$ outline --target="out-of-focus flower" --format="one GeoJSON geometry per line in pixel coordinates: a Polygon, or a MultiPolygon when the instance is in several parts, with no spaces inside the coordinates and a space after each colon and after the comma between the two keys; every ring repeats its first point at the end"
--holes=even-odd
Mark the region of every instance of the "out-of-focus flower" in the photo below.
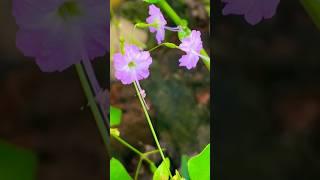
{"type": "Polygon", "coordinates": [[[179,45],[179,49],[186,52],[186,55],[183,55],[179,60],[180,63],[179,66],[184,66],[188,69],[192,69],[192,68],[196,67],[198,61],[200,57],[207,59],[209,59],[208,58],[201,55],[200,52],[203,47],[202,44],[201,35],[200,31],[192,30],[191,34],[187,37],[183,39],[181,44],[179,45]]]}
{"type": "MultiPolygon", "coordinates": [[[[139,80],[145,79],[150,76],[149,67],[152,63],[152,59],[149,52],[140,50],[139,48],[133,45],[125,45],[124,50],[124,54],[118,53],[114,54],[113,59],[114,66],[115,72],[115,77],[119,80],[124,84],[130,84],[134,82],[136,82],[137,85],[140,93],[143,99],[143,101],[146,95],[144,90],[140,87],[139,80]]],[[[149,108],[148,107],[145,101],[144,102],[145,104],[147,108],[149,108]]]]}
{"type": "Polygon", "coordinates": [[[108,51],[109,45],[108,40],[109,36],[108,19],[109,21],[108,2],[104,0],[20,0],[13,0],[13,14],[19,27],[16,37],[16,46],[22,51],[25,56],[35,57],[36,62],[42,71],[48,72],[57,71],[62,71],[72,65],[78,63],[82,60],[91,60],[98,56],[102,56],[108,51]]]}
{"type": "Polygon", "coordinates": [[[249,24],[254,25],[258,23],[263,19],[268,19],[274,16],[276,12],[277,7],[280,1],[281,0],[221,0],[226,3],[226,4],[223,10],[223,15],[235,14],[236,15],[244,15],[246,20],[249,24]]]}
{"type": "Polygon", "coordinates": [[[162,13],[159,8],[158,8],[154,5],[150,5],[149,8],[149,15],[150,15],[146,20],[146,22],[150,25],[152,25],[149,28],[150,32],[155,33],[156,31],[156,39],[158,44],[159,44],[164,40],[165,36],[165,29],[172,31],[179,31],[182,29],[179,27],[170,27],[166,26],[167,23],[162,13]]]}

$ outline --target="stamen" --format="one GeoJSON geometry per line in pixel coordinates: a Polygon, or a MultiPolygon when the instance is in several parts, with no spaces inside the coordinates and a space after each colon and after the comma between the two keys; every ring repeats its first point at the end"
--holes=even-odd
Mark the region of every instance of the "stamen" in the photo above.
{"type": "Polygon", "coordinates": [[[172,27],[164,26],[164,28],[171,31],[178,32],[182,30],[183,29],[179,26],[175,27],[172,27]]]}
{"type": "Polygon", "coordinates": [[[146,95],[145,90],[142,89],[140,85],[138,80],[134,81],[136,82],[139,92],[142,98],[143,102],[145,105],[147,109],[148,110],[149,110],[149,106],[147,104],[145,100],[146,95]]]}

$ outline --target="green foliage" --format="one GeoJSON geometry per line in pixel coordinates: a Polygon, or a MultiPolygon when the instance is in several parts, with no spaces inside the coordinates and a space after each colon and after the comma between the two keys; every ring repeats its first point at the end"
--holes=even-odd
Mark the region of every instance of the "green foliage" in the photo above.
{"type": "Polygon", "coordinates": [[[181,160],[181,173],[183,177],[187,180],[191,180],[190,179],[188,171],[188,161],[190,158],[186,155],[182,155],[181,160]]]}
{"type": "Polygon", "coordinates": [[[197,179],[206,180],[210,180],[210,144],[208,144],[203,151],[199,154],[189,159],[188,164],[188,169],[191,180],[199,180],[197,179]]]}
{"type": "Polygon", "coordinates": [[[166,158],[165,161],[162,162],[159,166],[155,172],[153,176],[153,180],[168,180],[169,178],[169,172],[170,166],[170,162],[168,158],[166,158]]]}
{"type": "Polygon", "coordinates": [[[132,180],[132,179],[128,173],[125,168],[120,161],[114,158],[113,157],[110,161],[110,180],[132,180]]]}
{"type": "Polygon", "coordinates": [[[183,179],[177,170],[174,172],[177,173],[173,176],[172,180],[185,180],[184,177],[183,179]]]}
{"type": "Polygon", "coordinates": [[[150,3],[157,3],[161,0],[144,0],[145,2],[150,3]]]}
{"type": "Polygon", "coordinates": [[[320,1],[318,0],[301,0],[301,2],[304,7],[313,21],[317,26],[320,30],[320,1]]]}
{"type": "Polygon", "coordinates": [[[116,126],[120,124],[121,122],[122,113],[121,109],[111,106],[110,107],[110,126],[113,127],[111,126],[116,126]]]}
{"type": "Polygon", "coordinates": [[[35,180],[36,178],[36,170],[37,162],[35,154],[33,152],[21,149],[14,146],[1,141],[0,142],[0,179],[3,180],[35,180]]]}

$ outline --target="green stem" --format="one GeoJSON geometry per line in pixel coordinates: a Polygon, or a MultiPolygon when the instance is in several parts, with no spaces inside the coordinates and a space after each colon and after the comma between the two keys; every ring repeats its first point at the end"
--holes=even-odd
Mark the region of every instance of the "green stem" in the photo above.
{"type": "MultiPolygon", "coordinates": [[[[203,63],[204,63],[208,70],[210,71],[210,61],[207,60],[203,58],[201,58],[203,63]]],[[[200,54],[205,56],[209,58],[210,59],[207,53],[203,48],[200,52],[200,54]]]]}
{"type": "MultiPolygon", "coordinates": [[[[146,156],[157,153],[160,151],[158,150],[153,150],[151,151],[145,152],[144,155],[146,156]]],[[[165,151],[165,149],[161,149],[164,151],[165,151]]]]}
{"type": "Polygon", "coordinates": [[[121,138],[121,137],[111,134],[111,136],[121,143],[122,144],[134,152],[139,155],[141,159],[145,160],[150,164],[148,165],[153,166],[155,167],[154,163],[148,158],[147,158],[145,154],[141,152],[131,145],[121,138]]]}
{"type": "MultiPolygon", "coordinates": [[[[154,129],[150,118],[147,110],[145,105],[143,101],[140,93],[139,92],[136,82],[134,82],[134,86],[137,94],[139,98],[141,104],[143,108],[144,113],[147,119],[147,121],[151,130],[153,137],[156,143],[157,147],[159,151],[163,161],[165,162],[165,157],[161,147],[158,139],[154,129]]],[[[169,174],[172,179],[172,175],[168,167],[169,166],[167,166],[169,173],[169,174]]]]}
{"type": "Polygon", "coordinates": [[[149,51],[150,52],[158,48],[163,45],[165,44],[163,43],[160,44],[154,47],[147,51],[149,51]]]}
{"type": "Polygon", "coordinates": [[[182,25],[183,23],[182,19],[181,19],[168,3],[167,4],[166,0],[159,0],[158,3],[158,4],[167,14],[173,21],[176,25],[182,25]]]}
{"type": "Polygon", "coordinates": [[[86,96],[88,100],[88,103],[89,105],[95,120],[96,124],[98,128],[104,144],[106,149],[106,152],[109,156],[109,135],[107,134],[107,130],[106,128],[101,114],[96,103],[95,98],[91,89],[87,78],[85,74],[83,66],[80,64],[76,64],[75,66],[83,89],[86,96]]]}
{"type": "Polygon", "coordinates": [[[135,174],[134,180],[138,180],[138,177],[141,166],[142,162],[142,157],[141,159],[140,157],[139,162],[137,166],[137,168],[135,174]]]}
{"type": "MultiPolygon", "coordinates": [[[[166,1],[167,0],[159,0],[159,2],[157,3],[161,8],[162,10],[166,12],[166,13],[173,21],[177,26],[181,26],[185,25],[183,21],[178,15],[166,1]]],[[[204,60],[206,59],[201,58],[203,62],[209,71],[210,71],[210,61],[204,60]]],[[[200,53],[206,56],[209,57],[207,53],[203,48],[200,53]]]]}

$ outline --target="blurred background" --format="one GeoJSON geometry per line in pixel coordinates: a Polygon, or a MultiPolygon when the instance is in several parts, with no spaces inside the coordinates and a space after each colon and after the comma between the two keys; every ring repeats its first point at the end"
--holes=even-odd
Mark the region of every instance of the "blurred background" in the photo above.
{"type": "MultiPolygon", "coordinates": [[[[69,68],[65,71],[57,73],[44,73],[40,71],[33,58],[27,58],[15,47],[15,34],[17,30],[14,17],[12,15],[12,4],[11,0],[0,0],[0,37],[0,179],[5,180],[68,180],[72,179],[83,180],[97,180],[106,179],[108,170],[104,148],[94,120],[89,109],[85,107],[87,103],[74,67],[69,68]]],[[[95,60],[94,64],[97,74],[102,86],[105,87],[108,81],[107,72],[108,67],[105,60],[109,55],[95,60]]]]}
{"type": "Polygon", "coordinates": [[[213,128],[213,136],[215,152],[215,161],[214,176],[216,180],[232,180],[236,179],[257,180],[313,180],[320,179],[320,60],[319,51],[320,33],[302,6],[298,1],[281,0],[276,14],[272,19],[263,21],[255,26],[249,25],[242,16],[222,16],[223,5],[219,0],[210,8],[214,13],[214,33],[212,45],[215,59],[213,86],[214,119],[213,128]]]}
{"type": "MultiPolygon", "coordinates": [[[[179,68],[178,64],[178,60],[183,53],[179,51],[163,47],[161,47],[151,53],[153,59],[153,63],[150,67],[150,75],[148,79],[140,81],[141,85],[146,91],[146,100],[150,107],[151,118],[158,134],[160,138],[160,144],[166,149],[166,153],[171,161],[172,169],[178,169],[181,164],[181,159],[182,155],[190,156],[199,153],[210,141],[210,74],[201,61],[200,61],[195,69],[189,71],[184,68],[179,68]]],[[[137,97],[133,86],[124,85],[119,81],[114,78],[112,66],[111,67],[111,81],[110,104],[123,110],[122,122],[119,128],[122,138],[143,152],[149,151],[155,149],[154,141],[137,97]]],[[[142,48],[149,49],[157,45],[154,34],[150,34],[148,29],[137,29],[133,31],[134,24],[138,22],[144,22],[148,16],[148,4],[140,0],[111,0],[111,5],[113,12],[111,15],[111,56],[115,53],[119,52],[119,38],[121,34],[127,43],[134,44],[142,48]]],[[[179,15],[189,21],[189,25],[191,29],[201,30],[202,35],[203,45],[209,53],[209,24],[210,4],[209,0],[167,0],[168,2],[179,15]]],[[[137,155],[120,144],[111,138],[112,155],[122,162],[131,175],[134,175],[139,159],[137,155]]],[[[180,42],[176,33],[166,31],[166,42],[172,42],[176,44],[180,42]]],[[[139,178],[148,180],[152,178],[147,166],[143,166],[139,178]]],[[[156,164],[160,163],[161,159],[159,155],[150,157],[156,164]]],[[[164,14],[169,26],[175,26],[171,20],[164,14]]]]}

